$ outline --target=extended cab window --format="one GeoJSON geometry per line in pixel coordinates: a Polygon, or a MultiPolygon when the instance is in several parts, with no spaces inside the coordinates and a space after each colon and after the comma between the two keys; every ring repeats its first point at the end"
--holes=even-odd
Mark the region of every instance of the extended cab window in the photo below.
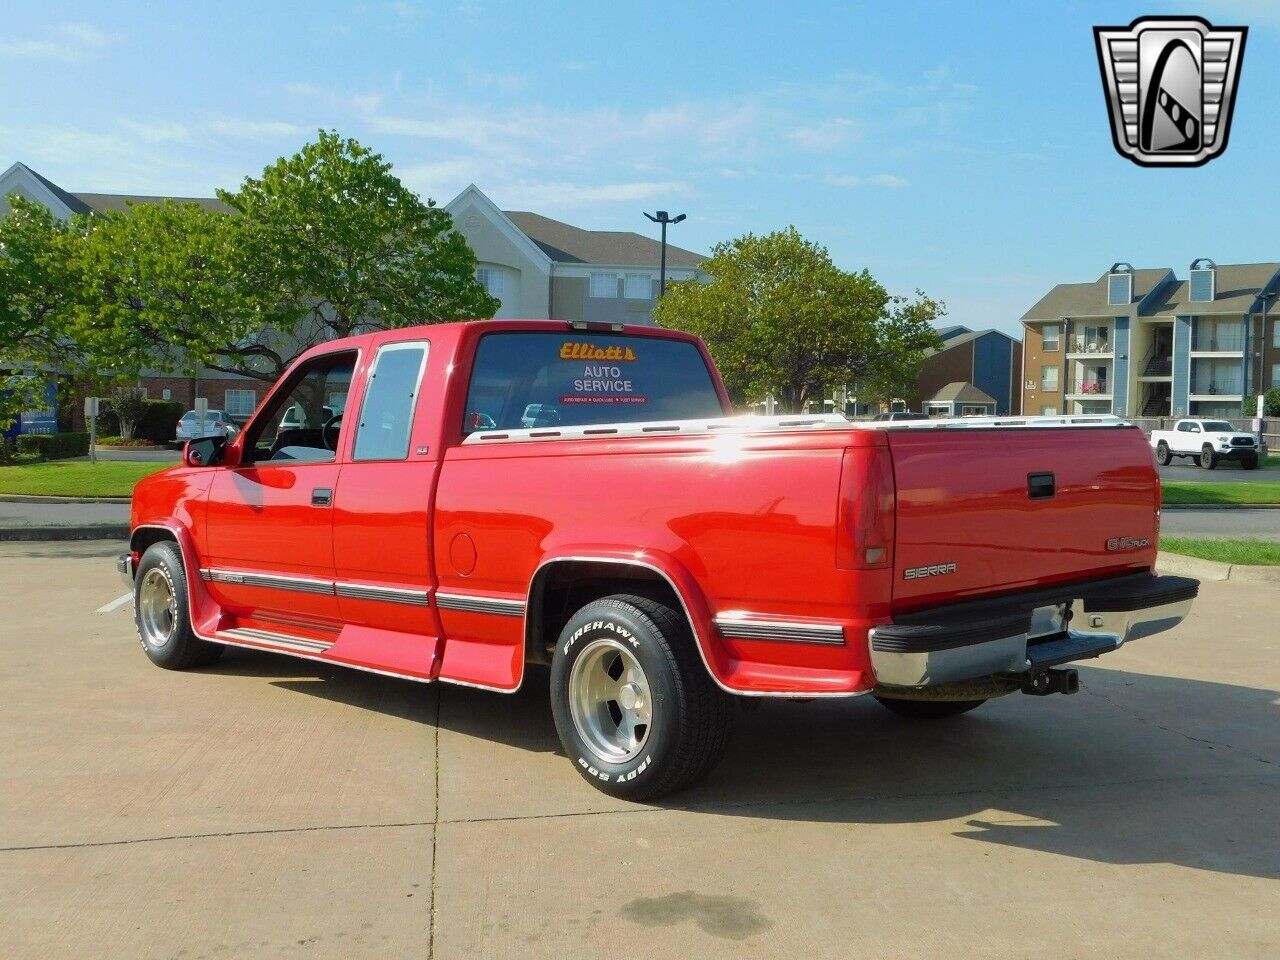
{"type": "Polygon", "coordinates": [[[245,441],[245,462],[263,464],[279,462],[329,462],[334,460],[342,431],[343,414],[356,360],[355,352],[345,352],[316,358],[294,373],[287,388],[276,395],[268,408],[255,418],[245,441]]]}
{"type": "Polygon", "coordinates": [[[485,334],[478,347],[467,399],[464,432],[715,417],[725,414],[704,357],[693,343],[678,340],[568,331],[564,333],[522,332],[485,334]]]}
{"type": "Polygon", "coordinates": [[[402,460],[407,458],[415,403],[420,387],[428,346],[423,342],[388,344],[380,348],[366,386],[355,441],[353,460],[402,460]]]}

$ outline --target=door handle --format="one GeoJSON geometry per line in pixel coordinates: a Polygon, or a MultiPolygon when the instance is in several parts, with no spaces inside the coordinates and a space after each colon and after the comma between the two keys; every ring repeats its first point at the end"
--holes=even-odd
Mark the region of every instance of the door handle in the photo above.
{"type": "Polygon", "coordinates": [[[311,504],[314,506],[330,506],[332,501],[332,488],[313,488],[311,495],[311,504]]]}

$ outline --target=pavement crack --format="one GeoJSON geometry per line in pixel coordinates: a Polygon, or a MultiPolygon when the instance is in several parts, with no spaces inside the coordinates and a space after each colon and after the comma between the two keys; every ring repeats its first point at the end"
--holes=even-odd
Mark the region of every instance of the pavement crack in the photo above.
{"type": "Polygon", "coordinates": [[[1248,758],[1265,765],[1274,766],[1274,761],[1266,758],[1257,756],[1247,750],[1225,742],[1198,737],[1183,730],[1163,724],[1144,716],[1131,707],[1094,688],[1081,685],[1082,691],[1089,695],[1100,699],[1137,721],[1154,727],[1162,731],[1182,738],[1190,742],[1202,744],[1214,748],[1219,747],[1238,752],[1248,758]]]}
{"type": "Polygon", "coordinates": [[[251,836],[276,835],[364,830],[398,829],[429,826],[435,827],[437,820],[424,820],[420,821],[380,822],[356,824],[339,824],[238,830],[139,837],[114,840],[20,845],[0,847],[0,853],[66,849],[80,849],[134,845],[170,841],[228,838],[251,836]]]}

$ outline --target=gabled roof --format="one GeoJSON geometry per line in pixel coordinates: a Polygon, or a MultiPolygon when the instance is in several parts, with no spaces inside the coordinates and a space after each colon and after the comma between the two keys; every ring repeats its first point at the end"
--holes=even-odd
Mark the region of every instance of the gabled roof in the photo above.
{"type": "Polygon", "coordinates": [[[933,397],[929,398],[929,402],[952,403],[987,404],[994,405],[997,401],[982,390],[971,383],[965,382],[952,382],[941,388],[933,397]]]}
{"type": "Polygon", "coordinates": [[[928,357],[948,351],[954,348],[983,338],[992,335],[1002,337],[1012,342],[1020,342],[1008,334],[994,328],[976,331],[965,328],[960,328],[963,332],[957,333],[949,337],[944,337],[942,346],[938,349],[928,348],[923,355],[928,357]]]}
{"type": "Polygon", "coordinates": [[[1172,270],[1167,268],[1133,270],[1133,300],[1127,305],[1108,305],[1107,272],[1092,283],[1058,284],[1022,316],[1022,321],[1054,321],[1062,318],[1134,316],[1143,300],[1166,282],[1174,279],[1172,270]]]}
{"type": "Polygon", "coordinates": [[[960,334],[971,332],[970,329],[963,325],[956,324],[938,328],[936,331],[939,337],[945,341],[960,334]]]}
{"type": "Polygon", "coordinates": [[[232,208],[219,199],[215,198],[183,197],[170,197],[139,195],[88,193],[78,192],[70,195],[84,206],[85,210],[100,213],[109,211],[125,212],[130,204],[158,204],[169,200],[179,203],[194,203],[209,211],[224,213],[234,213],[232,208]]]}
{"type": "Polygon", "coordinates": [[[1256,311],[1259,294],[1269,288],[1275,288],[1280,270],[1280,263],[1257,263],[1253,264],[1223,264],[1216,267],[1215,296],[1212,301],[1190,301],[1187,281],[1180,281],[1161,290],[1153,302],[1143,310],[1143,315],[1161,316],[1222,314],[1242,315],[1256,311]]]}
{"type": "Polygon", "coordinates": [[[49,190],[74,213],[89,213],[89,207],[82,201],[74,195],[66,191],[25,164],[18,164],[49,190]]]}
{"type": "MultiPolygon", "coordinates": [[[[609,231],[587,230],[528,211],[502,211],[513,223],[554,261],[564,263],[615,265],[658,265],[660,257],[660,242],[651,238],[631,231],[609,231]]],[[[697,268],[706,258],[702,255],[667,243],[667,263],[670,268],[697,268]]]]}

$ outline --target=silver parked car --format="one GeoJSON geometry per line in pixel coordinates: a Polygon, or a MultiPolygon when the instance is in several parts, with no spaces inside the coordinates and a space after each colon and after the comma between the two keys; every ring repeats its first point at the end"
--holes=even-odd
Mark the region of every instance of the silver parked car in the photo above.
{"type": "Polygon", "coordinates": [[[202,433],[199,415],[193,410],[186,411],[176,425],[175,440],[182,441],[203,437],[217,436],[232,439],[239,430],[238,423],[223,410],[209,409],[205,416],[202,433]]]}

